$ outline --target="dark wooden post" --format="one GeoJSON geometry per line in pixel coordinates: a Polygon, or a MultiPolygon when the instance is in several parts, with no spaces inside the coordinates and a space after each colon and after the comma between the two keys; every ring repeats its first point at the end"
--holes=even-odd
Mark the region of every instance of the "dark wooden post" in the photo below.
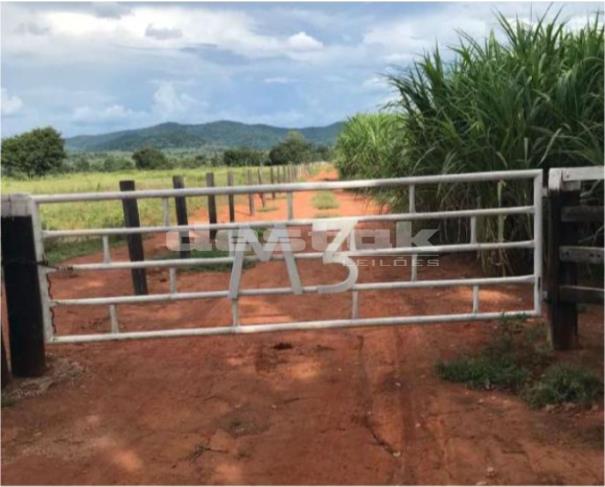
{"type": "MultiPolygon", "coordinates": [[[[186,198],[182,196],[175,196],[175,206],[177,225],[182,226],[188,226],[188,215],[186,202],[186,198]]],[[[189,230],[184,231],[180,232],[179,243],[179,252],[180,258],[189,258],[191,254],[189,246],[190,246],[189,230]]],[[[172,179],[174,189],[185,189],[184,179],[182,176],[173,176],[172,179]]]]}
{"type": "MultiPolygon", "coordinates": [[[[1,237],[2,262],[9,330],[9,342],[12,373],[20,377],[34,377],[41,376],[45,370],[44,312],[41,292],[39,271],[36,254],[35,234],[31,198],[27,195],[12,195],[2,200],[1,237]]],[[[3,360],[2,367],[4,376],[5,354],[2,349],[3,360]]]]}
{"type": "MultiPolygon", "coordinates": [[[[229,211],[229,216],[230,222],[235,222],[235,216],[234,195],[229,193],[228,197],[229,211]]],[[[228,171],[227,176],[227,180],[228,186],[233,186],[234,184],[234,178],[233,173],[232,171],[228,171]]]]}
{"type": "MultiPolygon", "coordinates": [[[[263,184],[262,177],[261,169],[259,165],[257,172],[258,172],[258,182],[261,186],[263,184]]],[[[265,196],[263,192],[260,192],[259,194],[263,208],[265,208],[265,196]]]]}
{"type": "Polygon", "coordinates": [[[1,387],[3,388],[9,383],[11,378],[10,373],[8,366],[8,359],[7,361],[5,346],[4,347],[3,333],[0,337],[1,339],[1,387]]]}
{"type": "MultiPolygon", "coordinates": [[[[217,224],[217,214],[216,199],[215,195],[208,195],[208,206],[209,224],[217,224]]],[[[214,173],[210,172],[206,174],[206,186],[210,188],[215,186],[214,173]]],[[[211,242],[216,239],[217,229],[212,229],[209,233],[211,242]]]]}
{"type": "MultiPolygon", "coordinates": [[[[255,207],[253,193],[249,191],[248,196],[249,208],[249,212],[250,216],[255,215],[255,207]]],[[[250,169],[247,169],[247,185],[252,185],[252,174],[250,169]]]]}
{"type": "Polygon", "coordinates": [[[576,347],[578,343],[577,328],[577,305],[573,302],[561,298],[560,285],[575,285],[577,280],[577,267],[575,263],[569,262],[562,262],[560,258],[560,245],[577,244],[578,231],[576,222],[562,222],[562,207],[577,205],[579,200],[579,191],[563,191],[550,189],[549,193],[548,268],[547,299],[551,338],[553,347],[558,350],[566,350],[576,347]]]}
{"type": "MultiPolygon", "coordinates": [[[[274,169],[272,165],[270,168],[270,181],[272,185],[275,184],[275,180],[274,169]]],[[[272,191],[272,199],[276,199],[276,195],[275,191],[272,191]]]]}
{"type": "MultiPolygon", "coordinates": [[[[140,227],[140,220],[137,199],[132,198],[122,200],[125,227],[140,227]]],[[[129,257],[131,261],[144,261],[144,252],[142,234],[128,234],[127,238],[129,257]]],[[[139,269],[131,269],[131,273],[134,293],[137,295],[144,295],[148,294],[148,290],[146,276],[146,269],[143,268],[139,269]]],[[[135,191],[135,182],[132,180],[121,180],[119,184],[120,191],[135,191]]]]}

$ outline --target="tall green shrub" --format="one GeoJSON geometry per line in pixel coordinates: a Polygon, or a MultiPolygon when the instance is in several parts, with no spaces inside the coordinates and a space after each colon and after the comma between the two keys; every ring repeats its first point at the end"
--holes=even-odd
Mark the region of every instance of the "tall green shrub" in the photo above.
{"type": "Polygon", "coordinates": [[[391,113],[375,113],[371,114],[357,114],[347,120],[337,140],[335,162],[342,177],[351,177],[374,178],[386,177],[402,170],[405,164],[403,156],[402,117],[391,113]]]}
{"type": "MultiPolygon", "coordinates": [[[[518,21],[510,22],[501,15],[497,17],[504,37],[500,40],[493,32],[482,42],[462,33],[453,61],[445,62],[437,48],[410,67],[388,78],[400,96],[395,105],[400,114],[396,123],[383,125],[377,122],[386,114],[356,116],[350,120],[337,142],[340,152],[339,167],[345,176],[366,177],[372,176],[393,177],[427,174],[438,174],[603,164],[604,96],[604,30],[598,14],[580,30],[571,30],[556,17],[548,22],[545,18],[531,25],[518,21]],[[390,151],[399,143],[406,151],[390,151]],[[402,156],[392,157],[393,152],[402,156]]],[[[496,190],[495,184],[451,184],[417,189],[418,207],[424,210],[450,210],[464,208],[526,205],[531,199],[531,187],[512,182],[496,190]]],[[[521,240],[532,237],[532,218],[507,217],[504,226],[504,240],[521,240]]],[[[468,221],[452,221],[442,225],[441,238],[447,240],[468,239],[468,221]]],[[[478,229],[480,240],[493,241],[497,235],[497,219],[483,219],[478,229]]],[[[488,257],[483,264],[496,263],[505,272],[513,267],[510,257],[501,253],[497,258],[488,257]]],[[[400,206],[405,208],[406,192],[399,192],[400,206]]]]}

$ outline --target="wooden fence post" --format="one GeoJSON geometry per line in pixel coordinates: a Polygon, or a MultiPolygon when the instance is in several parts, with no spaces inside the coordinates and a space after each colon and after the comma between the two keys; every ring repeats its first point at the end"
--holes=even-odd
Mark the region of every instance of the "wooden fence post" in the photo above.
{"type": "MultiPolygon", "coordinates": [[[[257,172],[258,174],[258,182],[261,186],[263,184],[262,177],[261,169],[259,165],[257,172]]],[[[263,208],[265,208],[265,194],[262,192],[259,193],[259,194],[263,208]]]]}
{"type": "MultiPolygon", "coordinates": [[[[122,200],[125,227],[140,227],[140,220],[137,200],[133,198],[122,200]]],[[[131,261],[140,261],[144,260],[144,251],[142,238],[142,234],[128,234],[127,238],[129,257],[131,261]]],[[[131,273],[134,293],[137,295],[144,295],[148,294],[148,290],[146,276],[146,269],[143,268],[139,269],[131,269],[131,273]]],[[[120,191],[131,191],[135,190],[135,182],[132,180],[121,180],[119,184],[120,191]]]]}
{"type": "Polygon", "coordinates": [[[577,244],[578,235],[576,222],[562,222],[562,207],[578,205],[579,197],[579,191],[563,191],[559,189],[550,188],[548,199],[549,203],[548,248],[548,277],[547,290],[548,312],[550,324],[550,331],[553,347],[557,350],[566,350],[576,347],[578,342],[577,331],[577,304],[561,299],[560,285],[575,285],[577,280],[577,273],[576,264],[569,262],[561,262],[560,255],[560,245],[577,244]]]}
{"type": "Polygon", "coordinates": [[[6,352],[4,344],[3,335],[0,331],[1,337],[0,335],[1,343],[1,388],[3,388],[9,383],[11,378],[10,375],[10,371],[8,367],[8,361],[6,356],[6,352]]]}
{"type": "MultiPolygon", "coordinates": [[[[273,166],[270,166],[270,182],[272,185],[275,184],[275,179],[274,170],[273,166]]],[[[276,199],[276,195],[275,191],[272,191],[272,199],[276,199]]]]}
{"type": "MultiPolygon", "coordinates": [[[[248,195],[249,208],[249,212],[250,216],[255,215],[255,207],[253,194],[251,191],[248,195]]],[[[247,169],[247,185],[252,185],[252,174],[250,169],[247,169]]]]}
{"type": "MultiPolygon", "coordinates": [[[[181,196],[175,196],[175,205],[177,225],[182,226],[188,225],[188,216],[187,211],[186,198],[181,196]]],[[[179,238],[179,252],[180,258],[187,258],[191,255],[189,246],[190,246],[189,230],[186,230],[180,233],[179,238]]],[[[184,179],[182,176],[173,176],[172,179],[174,189],[181,189],[185,188],[184,179]]]]}
{"type": "MultiPolygon", "coordinates": [[[[234,195],[229,193],[228,197],[229,213],[229,218],[230,222],[235,222],[235,216],[234,195]]],[[[234,176],[232,171],[228,171],[227,176],[227,182],[228,186],[233,186],[234,184],[234,176]]]]}
{"type": "Polygon", "coordinates": [[[37,260],[33,211],[33,202],[29,195],[17,194],[2,199],[1,238],[2,263],[4,280],[9,331],[9,342],[12,373],[16,376],[25,377],[34,377],[41,376],[45,370],[44,311],[40,286],[40,271],[37,260]]]}
{"type": "MultiPolygon", "coordinates": [[[[208,206],[209,224],[217,224],[217,218],[216,195],[208,195],[208,206]]],[[[206,186],[209,188],[215,186],[214,172],[207,172],[206,175],[206,186]]],[[[216,239],[217,229],[211,229],[209,232],[210,240],[213,241],[216,239]]]]}

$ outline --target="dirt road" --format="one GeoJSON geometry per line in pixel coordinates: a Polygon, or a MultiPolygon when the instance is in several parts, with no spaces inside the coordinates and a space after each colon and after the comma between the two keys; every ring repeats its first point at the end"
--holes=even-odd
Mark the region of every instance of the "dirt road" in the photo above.
{"type": "MultiPolygon", "coordinates": [[[[434,373],[435,362],[484,343],[495,329],[493,322],[278,333],[243,336],[184,338],[50,347],[52,372],[42,381],[20,381],[12,386],[31,394],[2,409],[2,483],[7,484],[495,484],[603,484],[603,408],[585,411],[535,411],[508,394],[471,391],[462,386],[443,382],[434,373]]],[[[361,317],[469,311],[471,291],[458,288],[369,292],[360,295],[361,317]]],[[[181,326],[207,326],[231,323],[227,300],[121,307],[118,313],[124,330],[137,330],[181,326]]],[[[243,323],[349,317],[352,297],[344,295],[241,298],[243,323]]],[[[52,295],[78,297],[130,293],[129,273],[115,271],[102,273],[53,275],[52,295]]],[[[583,349],[571,354],[578,360],[602,367],[603,350],[602,311],[591,309],[581,315],[580,330],[583,349]]],[[[106,308],[65,308],[55,312],[58,333],[107,331],[106,308]]],[[[481,290],[482,310],[516,309],[531,302],[530,288],[512,286],[481,290]]],[[[473,257],[444,256],[437,267],[420,268],[419,278],[480,275],[473,257]]],[[[243,287],[287,285],[287,274],[281,262],[260,263],[245,271],[243,287]]],[[[179,290],[205,290],[226,288],[228,272],[180,273],[179,290]]],[[[300,268],[304,284],[337,282],[344,276],[341,268],[310,261],[300,268]]],[[[349,193],[336,192],[340,206],[329,214],[350,215],[379,211],[374,205],[349,193]]],[[[361,281],[390,280],[410,274],[407,268],[389,266],[389,261],[361,268],[361,281]]],[[[314,216],[321,212],[313,208],[312,193],[296,195],[295,216],[314,216]]],[[[285,199],[267,199],[274,211],[258,212],[255,219],[285,218],[285,199]]],[[[166,271],[149,273],[151,292],[167,290],[166,271]]],[[[146,240],[147,252],[160,252],[162,239],[146,240]]],[[[112,252],[115,259],[125,258],[126,250],[120,247],[112,252]]],[[[238,220],[250,218],[243,206],[237,212],[238,220]]],[[[100,254],[73,261],[100,261],[100,254]]]]}

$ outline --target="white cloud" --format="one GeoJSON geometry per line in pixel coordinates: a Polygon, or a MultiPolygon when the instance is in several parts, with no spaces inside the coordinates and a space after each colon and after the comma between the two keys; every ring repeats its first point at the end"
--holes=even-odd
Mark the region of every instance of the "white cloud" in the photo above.
{"type": "Polygon", "coordinates": [[[3,88],[1,90],[1,97],[0,101],[1,113],[3,115],[12,115],[20,111],[23,106],[23,102],[17,95],[9,96],[7,89],[3,88]]]}
{"type": "Polygon", "coordinates": [[[174,83],[166,81],[159,84],[160,85],[153,95],[153,111],[160,116],[167,117],[182,114],[186,112],[196,105],[197,101],[192,97],[184,93],[179,93],[175,87],[174,83]]]}
{"type": "Polygon", "coordinates": [[[75,108],[72,114],[73,121],[86,124],[95,123],[120,122],[133,119],[143,119],[146,115],[142,112],[138,112],[125,107],[119,104],[115,104],[104,108],[100,107],[93,107],[86,105],[75,108]]]}
{"type": "Polygon", "coordinates": [[[277,76],[278,77],[273,77],[265,78],[263,81],[268,84],[289,84],[297,82],[298,80],[291,78],[287,77],[277,76]]]}
{"type": "Polygon", "coordinates": [[[211,45],[253,59],[281,56],[293,56],[301,52],[316,51],[323,47],[322,42],[302,31],[295,32],[289,35],[270,35],[260,28],[256,20],[249,14],[241,11],[194,8],[182,6],[132,4],[128,10],[121,10],[116,13],[111,8],[108,15],[100,15],[94,10],[77,10],[64,6],[53,9],[29,9],[12,3],[3,14],[3,50],[11,53],[60,58],[69,52],[72,59],[90,56],[92,50],[111,51],[117,47],[153,51],[159,48],[173,50],[176,56],[182,48],[194,48],[200,45],[211,45]],[[35,28],[37,35],[33,35],[31,26],[45,26],[35,28]],[[51,41],[38,34],[43,33],[50,35],[51,41]]]}
{"type": "Polygon", "coordinates": [[[178,39],[183,35],[181,30],[177,28],[156,28],[152,23],[146,27],[145,34],[148,37],[154,38],[158,40],[178,39]]]}
{"type": "Polygon", "coordinates": [[[315,39],[304,32],[298,32],[298,33],[289,37],[286,42],[286,45],[291,48],[297,50],[315,50],[320,49],[324,46],[321,42],[315,39]]]}

